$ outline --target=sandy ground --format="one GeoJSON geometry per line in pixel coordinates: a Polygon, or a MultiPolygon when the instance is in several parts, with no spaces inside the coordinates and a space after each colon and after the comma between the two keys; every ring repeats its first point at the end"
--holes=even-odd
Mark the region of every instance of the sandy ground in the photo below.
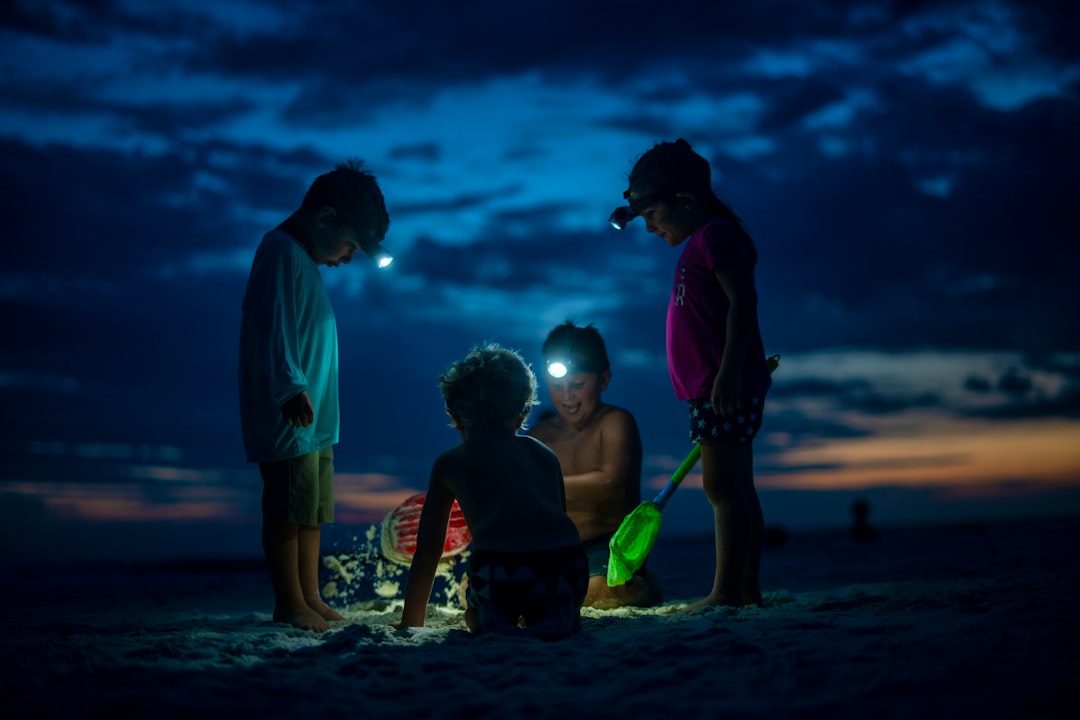
{"type": "Polygon", "coordinates": [[[711,538],[660,542],[650,563],[665,587],[667,601],[657,609],[585,610],[582,634],[561,642],[469,635],[456,605],[441,598],[453,594],[456,565],[449,565],[438,602],[429,608],[428,628],[397,631],[390,626],[399,616],[405,570],[372,555],[366,544],[328,551],[324,590],[347,617],[326,634],[310,634],[271,622],[269,586],[260,561],[81,566],[0,570],[5,596],[0,654],[0,688],[5,717],[164,717],[533,718],[619,717],[672,718],[1072,718],[1080,708],[1074,688],[1080,665],[1079,519],[1056,519],[929,528],[882,529],[876,542],[856,543],[843,532],[796,535],[766,552],[762,570],[767,606],[686,615],[680,608],[707,589],[711,572],[711,538]]]}

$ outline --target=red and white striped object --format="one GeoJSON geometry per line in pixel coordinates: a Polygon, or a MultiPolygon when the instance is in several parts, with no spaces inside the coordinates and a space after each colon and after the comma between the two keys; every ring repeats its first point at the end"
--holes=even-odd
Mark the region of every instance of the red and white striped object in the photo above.
{"type": "MultiPolygon", "coordinates": [[[[416,550],[417,536],[421,514],[426,496],[425,491],[412,496],[403,501],[399,506],[387,514],[382,523],[381,534],[381,546],[383,555],[388,559],[400,564],[409,565],[416,550]]],[[[451,509],[442,556],[445,559],[459,554],[465,550],[471,541],[471,534],[456,499],[451,509]]]]}

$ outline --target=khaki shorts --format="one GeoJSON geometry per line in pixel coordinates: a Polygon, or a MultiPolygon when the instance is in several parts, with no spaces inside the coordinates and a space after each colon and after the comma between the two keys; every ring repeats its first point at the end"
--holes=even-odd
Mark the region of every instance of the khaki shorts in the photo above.
{"type": "Polygon", "coordinates": [[[333,451],[331,446],[318,451],[284,460],[258,464],[263,481],[262,510],[264,522],[293,523],[309,526],[333,522],[333,451]]]}

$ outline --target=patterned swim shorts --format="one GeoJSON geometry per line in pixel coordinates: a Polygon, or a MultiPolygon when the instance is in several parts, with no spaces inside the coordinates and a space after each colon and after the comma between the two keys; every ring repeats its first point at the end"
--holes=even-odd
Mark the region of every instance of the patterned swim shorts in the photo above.
{"type": "Polygon", "coordinates": [[[714,440],[721,444],[741,445],[751,443],[761,426],[763,417],[764,398],[753,397],[746,401],[743,412],[733,417],[721,417],[713,411],[711,400],[702,398],[689,401],[690,437],[691,442],[698,442],[704,440],[714,440]]]}
{"type": "Polygon", "coordinates": [[[513,632],[520,621],[552,637],[565,637],[573,633],[579,625],[579,611],[588,589],[589,578],[586,554],[581,544],[569,547],[537,552],[501,552],[479,549],[472,552],[468,562],[469,585],[466,594],[468,608],[477,611],[482,632],[513,632]]]}

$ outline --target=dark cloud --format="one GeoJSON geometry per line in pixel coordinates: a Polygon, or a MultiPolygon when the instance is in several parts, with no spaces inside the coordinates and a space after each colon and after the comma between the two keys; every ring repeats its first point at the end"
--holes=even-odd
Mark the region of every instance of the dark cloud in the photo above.
{"type": "Polygon", "coordinates": [[[770,100],[763,116],[759,122],[759,128],[766,133],[783,133],[798,127],[805,118],[831,104],[842,101],[845,97],[844,87],[839,78],[813,77],[803,78],[786,78],[771,82],[759,81],[767,90],[770,100]]]}
{"type": "Polygon", "coordinates": [[[969,414],[978,417],[997,420],[1010,421],[1030,419],[1065,418],[1080,419],[1080,387],[1074,385],[1064,388],[1058,393],[1052,396],[1024,396],[1011,398],[1007,401],[992,407],[970,412],[969,414]]]}
{"type": "Polygon", "coordinates": [[[1028,359],[1022,368],[1008,367],[995,381],[981,377],[970,377],[965,383],[965,389],[984,394],[996,390],[1002,398],[994,405],[967,411],[967,414],[985,418],[1005,421],[1044,418],[1080,418],[1080,364],[1049,361],[1038,356],[1028,359]],[[1040,380],[1035,378],[1034,372],[1045,376],[1040,380]]]}
{"type": "Polygon", "coordinates": [[[0,27],[19,31],[26,34],[72,41],[84,41],[101,38],[101,23],[114,4],[110,2],[58,3],[11,2],[4,4],[0,10],[0,27]]]}
{"type": "Polygon", "coordinates": [[[768,433],[784,433],[790,436],[792,446],[801,447],[812,447],[830,440],[872,437],[875,432],[851,422],[845,422],[838,417],[815,417],[797,409],[778,409],[767,404],[768,433]]]}
{"type": "Polygon", "coordinates": [[[1015,368],[1011,368],[1005,372],[999,380],[997,386],[999,390],[1007,395],[1018,396],[1022,396],[1027,394],[1032,390],[1033,386],[1032,380],[1028,377],[1021,375],[1015,368]]]}
{"type": "Polygon", "coordinates": [[[811,378],[791,381],[777,380],[770,392],[770,397],[786,399],[818,398],[828,400],[836,410],[843,412],[853,412],[868,415],[884,415],[895,414],[916,408],[934,408],[946,405],[937,393],[919,392],[912,394],[887,393],[878,389],[873,382],[858,377],[839,381],[811,378]]]}
{"type": "MultiPolygon", "coordinates": [[[[753,170],[734,167],[725,179],[757,238],[763,256],[760,274],[765,302],[773,306],[777,293],[785,314],[798,310],[812,296],[821,299],[808,309],[814,316],[815,343],[844,341],[830,332],[830,311],[853,337],[885,347],[923,342],[954,347],[1016,346],[1033,350],[1076,348],[1075,317],[1061,310],[1080,301],[1069,270],[1080,258],[1076,244],[1066,240],[1080,231],[1064,195],[1080,193],[1080,182],[1064,160],[1078,139],[1059,124],[1062,116],[1079,118],[1077,106],[1063,101],[1044,101],[1018,114],[1014,123],[999,117],[977,129],[966,123],[954,128],[921,126],[919,113],[905,114],[902,123],[889,119],[874,131],[880,148],[920,147],[918,137],[937,137],[920,153],[932,153],[913,166],[874,157],[815,158],[808,147],[802,154],[799,181],[767,183],[753,170]],[[956,191],[945,200],[915,192],[913,179],[942,172],[956,174],[956,191]],[[985,289],[956,293],[973,276],[991,280],[985,289]],[[981,156],[978,164],[948,168],[948,157],[981,156]],[[1037,143],[1031,135],[1038,126],[1061,142],[1037,143]],[[859,320],[863,310],[873,306],[875,319],[859,320]],[[1022,159],[1016,154],[1019,147],[1030,148],[1022,159]],[[940,146],[935,162],[933,144],[940,146]]],[[[811,327],[810,319],[792,324],[776,318],[771,327],[811,327]]],[[[798,150],[785,161],[800,157],[798,150]]]]}
{"type": "Polygon", "coordinates": [[[1075,62],[1077,56],[1075,48],[1080,47],[1080,15],[1074,3],[1067,0],[1042,0],[1037,3],[1010,3],[1009,7],[1015,14],[1017,27],[1025,31],[1024,36],[1030,38],[1034,45],[1054,58],[1067,62],[1075,62]]]}
{"type": "Polygon", "coordinates": [[[398,203],[395,207],[395,211],[405,214],[411,213],[418,214],[423,214],[435,211],[458,211],[483,207],[492,200],[512,196],[521,192],[521,187],[518,183],[479,193],[467,193],[456,195],[446,199],[433,200],[414,203],[398,203]]]}
{"type": "Polygon", "coordinates": [[[435,161],[439,159],[441,155],[441,148],[437,143],[429,142],[422,143],[403,145],[391,149],[388,157],[392,160],[418,159],[428,161],[435,161]]]}

